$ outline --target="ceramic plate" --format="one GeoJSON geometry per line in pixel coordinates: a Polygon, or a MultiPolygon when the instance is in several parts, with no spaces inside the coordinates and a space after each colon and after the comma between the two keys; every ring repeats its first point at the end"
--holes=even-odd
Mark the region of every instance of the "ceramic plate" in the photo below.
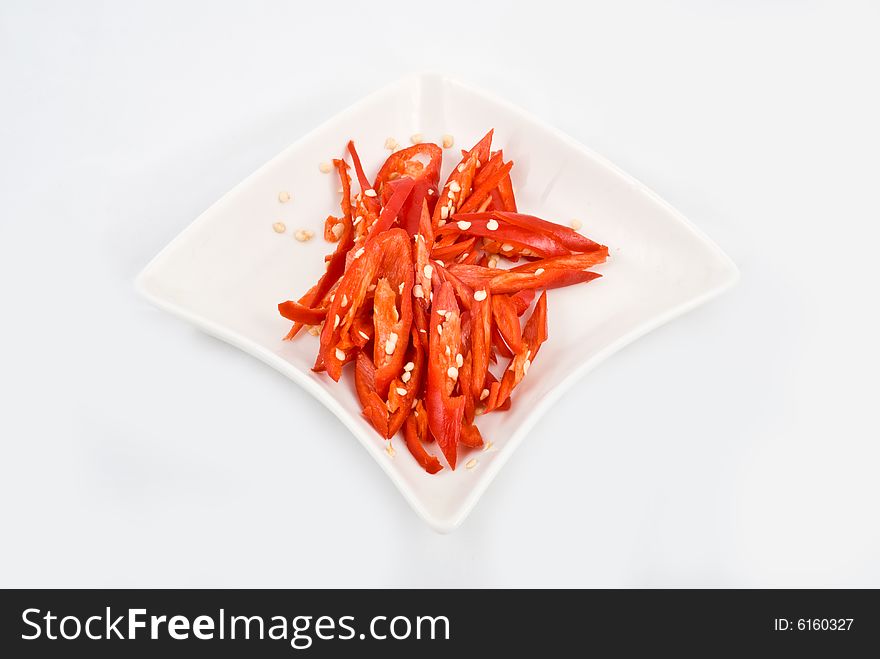
{"type": "Polygon", "coordinates": [[[337,415],[392,480],[413,508],[435,529],[446,533],[460,524],[521,441],[564,391],[594,366],[637,337],[722,292],[736,281],[739,273],[731,260],[693,225],[651,191],[595,153],[519,109],[484,92],[442,75],[421,75],[402,80],[363,99],[290,146],[214,204],[162,250],[137,278],[137,290],[153,303],[249,353],[284,373],[337,415]],[[458,161],[458,148],[473,145],[490,127],[495,127],[495,141],[516,164],[511,172],[521,210],[564,223],[573,217],[583,220],[583,234],[611,247],[610,261],[596,269],[605,276],[589,284],[549,292],[549,338],[523,384],[516,390],[512,410],[479,418],[482,434],[494,443],[494,450],[475,454],[479,463],[473,468],[444,469],[436,476],[427,475],[410,456],[400,438],[393,440],[397,455],[390,457],[385,443],[363,419],[349,376],[339,384],[311,371],[318,339],[304,333],[293,342],[281,341],[290,324],[277,314],[277,302],[300,297],[323,273],[323,255],[333,248],[320,237],[323,218],[338,211],[337,178],[320,172],[317,163],[342,155],[347,139],[354,138],[368,173],[375,173],[388,152],[382,146],[390,135],[405,145],[415,132],[436,143],[445,132],[455,136],[455,150],[446,150],[441,181],[458,161]],[[279,236],[270,227],[279,214],[278,193],[291,189],[300,222],[279,236]],[[315,231],[315,238],[306,244],[295,241],[290,233],[301,226],[315,231]]]}

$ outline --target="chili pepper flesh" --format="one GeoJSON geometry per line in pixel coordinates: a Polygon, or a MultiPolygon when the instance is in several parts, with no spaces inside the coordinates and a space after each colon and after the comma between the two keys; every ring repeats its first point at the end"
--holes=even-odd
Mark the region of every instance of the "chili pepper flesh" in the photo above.
{"type": "Polygon", "coordinates": [[[337,246],[325,259],[327,271],[300,299],[280,302],[278,312],[294,324],[284,338],[291,341],[305,326],[320,337],[314,369],[339,382],[349,362],[363,416],[382,438],[390,439],[400,431],[413,458],[430,475],[457,466],[461,454],[485,445],[477,417],[510,409],[514,391],[528,373],[548,335],[548,289],[586,283],[602,276],[590,269],[608,259],[609,249],[566,226],[518,211],[511,175],[514,163],[499,149],[492,152],[492,129],[472,149],[464,151],[441,188],[442,147],[426,142],[390,154],[371,183],[352,140],[345,145],[361,192],[353,194],[348,164],[340,158],[333,161],[342,189],[341,216],[329,216],[324,223],[324,238],[337,246]],[[444,461],[427,449],[434,442],[444,461]]]}

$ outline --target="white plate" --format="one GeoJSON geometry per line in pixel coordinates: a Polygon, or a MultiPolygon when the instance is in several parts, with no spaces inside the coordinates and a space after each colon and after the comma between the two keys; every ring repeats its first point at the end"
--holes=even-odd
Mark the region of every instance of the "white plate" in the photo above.
{"type": "Polygon", "coordinates": [[[448,532],[460,524],[529,430],[569,387],[602,360],[641,335],[722,292],[739,278],[735,265],[717,246],[650,190],[596,154],[510,104],[445,76],[422,75],[404,79],[363,99],[293,144],[224,196],[163,249],[137,278],[136,289],[152,302],[266,362],[296,382],[339,417],[394,482],[411,506],[437,531],[448,532]],[[312,370],[318,339],[304,333],[293,342],[281,341],[290,324],[277,314],[277,302],[301,296],[323,272],[323,255],[333,248],[321,239],[323,218],[338,211],[337,178],[319,172],[318,163],[341,155],[348,138],[354,138],[369,176],[387,155],[383,143],[391,135],[405,145],[414,132],[436,142],[445,132],[455,135],[455,149],[445,151],[443,179],[457,160],[458,148],[473,145],[490,127],[495,127],[495,141],[515,163],[512,176],[521,210],[564,223],[573,217],[583,220],[583,233],[611,248],[610,262],[597,268],[605,276],[589,284],[549,292],[549,338],[523,384],[516,390],[512,410],[480,417],[477,425],[498,450],[475,453],[479,464],[471,470],[464,467],[470,456],[460,459],[458,469],[429,476],[416,464],[399,438],[394,440],[396,457],[388,457],[385,443],[363,419],[348,372],[339,385],[312,370]],[[278,192],[290,189],[300,222],[279,236],[270,226],[279,214],[278,192]],[[316,238],[305,244],[295,241],[290,233],[301,226],[314,230],[316,238]]]}

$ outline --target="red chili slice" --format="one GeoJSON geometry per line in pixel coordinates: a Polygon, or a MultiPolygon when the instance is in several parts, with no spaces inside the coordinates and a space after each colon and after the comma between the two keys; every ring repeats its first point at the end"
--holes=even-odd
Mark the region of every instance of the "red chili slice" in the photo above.
{"type": "Polygon", "coordinates": [[[429,320],[430,345],[428,363],[428,376],[426,384],[426,403],[429,428],[441,449],[450,467],[455,470],[458,446],[465,403],[463,396],[452,397],[452,392],[458,380],[458,368],[455,357],[460,353],[460,319],[459,310],[452,287],[448,282],[443,282],[435,292],[429,320]]]}
{"type": "Polygon", "coordinates": [[[400,212],[400,224],[411,236],[417,232],[423,203],[427,202],[431,209],[436,202],[442,155],[442,149],[435,144],[423,143],[395,152],[385,162],[377,175],[374,187],[382,204],[386,203],[391,194],[389,190],[389,183],[406,176],[414,180],[414,185],[400,212]]]}

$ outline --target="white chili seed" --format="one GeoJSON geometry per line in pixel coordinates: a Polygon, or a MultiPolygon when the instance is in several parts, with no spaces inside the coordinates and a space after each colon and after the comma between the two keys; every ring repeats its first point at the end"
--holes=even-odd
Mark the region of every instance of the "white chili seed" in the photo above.
{"type": "Polygon", "coordinates": [[[433,270],[433,266],[429,264],[426,264],[423,268],[423,274],[425,278],[430,280],[432,278],[433,270]]]}
{"type": "Polygon", "coordinates": [[[407,394],[407,390],[405,388],[399,387],[397,389],[396,387],[396,391],[400,396],[404,396],[407,394]]]}
{"type": "Polygon", "coordinates": [[[321,162],[319,165],[319,170],[323,173],[328,173],[332,170],[332,166],[331,163],[324,161],[326,162],[321,162]]]}
{"type": "Polygon", "coordinates": [[[360,257],[364,252],[364,248],[362,247],[355,252],[355,253],[353,258],[356,259],[360,257]]]}
{"type": "Polygon", "coordinates": [[[463,366],[463,357],[461,353],[456,354],[456,364],[459,369],[463,366]]]}
{"type": "Polygon", "coordinates": [[[447,371],[447,374],[449,378],[454,380],[457,379],[458,375],[458,369],[454,366],[450,366],[447,371]]]}
{"type": "Polygon", "coordinates": [[[487,399],[490,394],[489,390],[484,388],[481,392],[480,397],[481,401],[487,399]]]}
{"type": "Polygon", "coordinates": [[[410,139],[411,143],[415,145],[423,142],[423,136],[420,132],[415,134],[411,135],[410,139]]]}
{"type": "Polygon", "coordinates": [[[474,299],[477,301],[482,301],[486,299],[487,298],[487,294],[486,290],[482,289],[475,291],[474,295],[474,299]]]}
{"type": "Polygon", "coordinates": [[[493,231],[497,230],[499,226],[498,222],[494,219],[490,219],[487,223],[486,228],[491,231],[493,231]]]}
{"type": "Polygon", "coordinates": [[[465,466],[468,470],[472,469],[477,466],[478,462],[477,458],[473,458],[467,462],[465,466]]]}
{"type": "Polygon", "coordinates": [[[457,181],[453,180],[453,181],[449,183],[449,190],[456,193],[461,191],[461,189],[460,185],[457,181]]]}
{"type": "Polygon", "coordinates": [[[576,231],[580,230],[582,227],[582,223],[580,220],[576,219],[572,219],[570,223],[571,228],[575,230],[576,231]]]}
{"type": "Polygon", "coordinates": [[[466,167],[465,163],[462,163],[457,166],[457,170],[459,173],[463,172],[466,167]]]}
{"type": "Polygon", "coordinates": [[[471,226],[471,222],[463,220],[461,220],[457,222],[457,224],[458,228],[463,231],[468,230],[471,226]]]}
{"type": "Polygon", "coordinates": [[[389,137],[385,139],[384,148],[393,151],[399,145],[395,138],[389,137]]]}
{"type": "Polygon", "coordinates": [[[423,287],[419,284],[417,284],[413,286],[413,293],[414,297],[419,298],[424,298],[424,292],[423,287]]]}
{"type": "Polygon", "coordinates": [[[359,334],[363,339],[368,341],[370,339],[369,335],[362,331],[359,331],[359,334]]]}
{"type": "Polygon", "coordinates": [[[414,362],[410,361],[405,364],[403,368],[405,369],[403,370],[408,372],[414,370],[415,367],[414,362]]]}
{"type": "Polygon", "coordinates": [[[340,238],[343,233],[344,229],[344,224],[340,222],[334,225],[331,229],[332,234],[338,239],[340,238]]]}
{"type": "Polygon", "coordinates": [[[299,229],[294,235],[297,241],[301,242],[305,242],[310,240],[315,234],[311,231],[303,229],[299,229]]]}
{"type": "Polygon", "coordinates": [[[454,145],[454,137],[450,134],[444,134],[442,137],[442,146],[447,149],[450,148],[454,145]]]}
{"type": "Polygon", "coordinates": [[[376,191],[374,189],[370,188],[366,190],[365,190],[363,194],[368,197],[376,197],[377,195],[376,191]]]}
{"type": "Polygon", "coordinates": [[[335,353],[336,358],[340,361],[344,361],[346,357],[346,355],[344,351],[338,348],[336,348],[335,353]]]}
{"type": "Polygon", "coordinates": [[[283,191],[279,193],[278,198],[279,202],[284,203],[290,201],[291,197],[291,196],[288,192],[284,191],[283,191]]]}
{"type": "Polygon", "coordinates": [[[442,206],[441,208],[440,215],[441,219],[445,221],[448,218],[449,214],[449,210],[448,206],[442,206]]]}
{"type": "Polygon", "coordinates": [[[543,268],[537,268],[534,273],[534,275],[539,276],[545,272],[545,269],[543,268]]]}
{"type": "Polygon", "coordinates": [[[412,373],[407,371],[403,373],[401,377],[401,381],[404,383],[408,383],[411,378],[412,373]]]}
{"type": "Polygon", "coordinates": [[[286,230],[286,225],[282,222],[275,222],[272,226],[274,231],[277,233],[284,233],[286,230]]]}

